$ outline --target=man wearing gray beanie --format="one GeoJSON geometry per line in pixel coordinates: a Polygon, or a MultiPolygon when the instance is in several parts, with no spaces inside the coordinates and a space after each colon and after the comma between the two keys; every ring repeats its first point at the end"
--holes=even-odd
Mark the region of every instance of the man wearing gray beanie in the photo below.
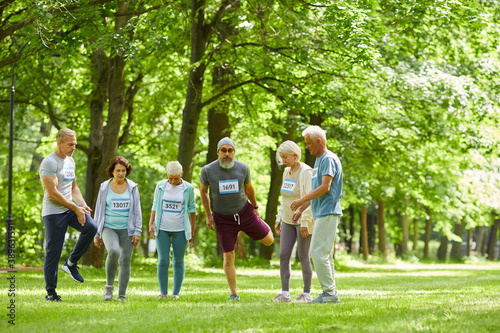
{"type": "Polygon", "coordinates": [[[223,137],[218,143],[217,147],[217,151],[218,153],[222,145],[228,145],[232,146],[233,149],[235,149],[235,145],[233,141],[228,137],[223,137]]]}
{"type": "Polygon", "coordinates": [[[240,300],[236,288],[235,251],[238,232],[243,230],[251,239],[261,241],[264,245],[269,246],[275,241],[270,227],[258,216],[258,207],[254,189],[251,183],[250,171],[248,165],[235,160],[235,144],[230,138],[226,137],[218,142],[217,149],[218,159],[202,168],[200,179],[200,194],[207,218],[207,225],[209,229],[216,230],[218,238],[222,248],[224,263],[224,270],[231,293],[229,300],[236,301],[240,300]],[[210,208],[210,199],[213,204],[213,213],[210,208]],[[211,196],[208,192],[209,187],[211,196]]]}

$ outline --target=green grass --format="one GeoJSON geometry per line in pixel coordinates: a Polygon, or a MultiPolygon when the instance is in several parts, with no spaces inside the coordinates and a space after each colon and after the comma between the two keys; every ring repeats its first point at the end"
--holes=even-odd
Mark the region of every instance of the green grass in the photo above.
{"type": "MultiPolygon", "coordinates": [[[[7,308],[9,303],[7,278],[11,273],[1,273],[1,316],[0,331],[36,332],[161,332],[165,331],[188,332],[239,332],[308,332],[327,331],[350,332],[406,332],[421,331],[444,332],[500,332],[500,263],[473,265],[372,265],[346,266],[336,273],[336,280],[341,302],[337,304],[276,304],[271,301],[280,290],[279,270],[275,269],[238,268],[238,284],[241,301],[237,303],[227,302],[229,293],[223,272],[219,269],[200,269],[187,271],[180,301],[156,301],[159,292],[156,276],[156,265],[134,265],[127,295],[129,302],[102,301],[102,293],[105,283],[105,271],[84,267],[81,271],[86,280],[82,285],[74,282],[60,270],[58,290],[64,303],[45,302],[43,271],[20,271],[16,273],[16,326],[8,325],[7,308]]],[[[295,270],[291,283],[293,299],[300,294],[302,282],[299,272],[295,270]]],[[[313,294],[319,293],[318,280],[313,278],[313,294]]]]}

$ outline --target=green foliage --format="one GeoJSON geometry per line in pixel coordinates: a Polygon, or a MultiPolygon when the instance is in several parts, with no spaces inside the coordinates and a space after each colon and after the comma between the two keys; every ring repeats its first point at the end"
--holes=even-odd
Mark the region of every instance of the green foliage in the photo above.
{"type": "MultiPolygon", "coordinates": [[[[468,227],[489,224],[490,212],[499,210],[495,188],[499,147],[499,111],[498,102],[500,63],[497,50],[500,35],[498,6],[495,1],[472,2],[398,1],[324,1],[320,3],[252,0],[244,2],[222,14],[221,22],[207,40],[207,53],[195,66],[206,65],[202,101],[203,106],[194,147],[193,180],[195,187],[208,150],[207,109],[225,102],[238,150],[237,158],[250,165],[258,201],[264,203],[269,189],[269,150],[280,144],[280,138],[269,133],[285,134],[287,119],[296,131],[294,140],[301,141],[300,133],[315,117],[327,131],[329,148],[338,154],[344,166],[344,194],[341,204],[345,208],[352,204],[366,204],[382,198],[388,203],[388,234],[395,243],[402,237],[398,219],[402,214],[424,218],[431,212],[435,230],[453,237],[451,230],[454,222],[466,219],[468,227]],[[228,84],[223,92],[213,80],[215,68],[226,69],[228,84]],[[233,30],[222,40],[219,34],[223,29],[233,30]]],[[[16,27],[19,22],[27,23],[13,33],[2,34],[1,60],[12,58],[25,42],[30,42],[16,64],[15,144],[14,169],[15,180],[14,213],[21,237],[18,246],[23,255],[37,256],[43,240],[40,212],[41,194],[36,172],[39,161],[54,149],[53,139],[56,128],[69,127],[77,131],[81,151],[76,154],[78,183],[83,191],[87,165],[86,152],[91,125],[90,108],[97,78],[92,68],[93,52],[102,48],[107,57],[123,56],[125,62],[124,77],[126,88],[139,87],[131,113],[120,119],[107,119],[106,108],[103,117],[109,122],[121,122],[125,137],[117,152],[130,160],[135,169],[130,178],[140,184],[144,228],[149,218],[154,187],[164,176],[165,162],[177,159],[191,55],[191,6],[189,1],[129,1],[127,9],[131,15],[123,28],[115,29],[115,20],[120,18],[118,2],[70,1],[22,1],[2,6],[3,30],[16,27]],[[59,68],[51,60],[53,53],[59,53],[63,63],[59,68]],[[129,130],[125,129],[129,116],[132,124],[129,130]]],[[[202,226],[196,255],[216,258],[215,236],[202,226]]],[[[1,98],[2,141],[7,142],[9,100],[1,98]]],[[[0,65],[4,96],[8,95],[10,72],[9,61],[0,65]]],[[[212,18],[219,9],[220,2],[206,1],[205,8],[206,18],[212,18]]],[[[6,194],[7,168],[2,168],[0,193],[6,194]]],[[[7,144],[0,146],[0,165],[7,165],[7,144]]],[[[4,194],[0,199],[0,212],[5,216],[6,198],[4,194]]]]}

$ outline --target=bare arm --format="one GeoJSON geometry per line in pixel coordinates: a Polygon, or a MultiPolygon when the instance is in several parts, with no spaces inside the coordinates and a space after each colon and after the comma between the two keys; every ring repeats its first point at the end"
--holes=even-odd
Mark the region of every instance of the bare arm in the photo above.
{"type": "Polygon", "coordinates": [[[76,179],[74,179],[72,185],[72,195],[73,199],[79,206],[84,208],[85,210],[86,208],[86,212],[90,214],[91,210],[92,211],[85,201],[80,190],[78,186],[77,187],[76,179]]]}
{"type": "Polygon", "coordinates": [[[214,227],[214,222],[210,207],[210,202],[208,190],[209,187],[200,182],[200,195],[201,199],[205,212],[207,220],[206,224],[210,230],[215,230],[214,227]]]}
{"type": "Polygon", "coordinates": [[[194,237],[195,225],[196,218],[196,214],[194,211],[193,213],[189,213],[191,226],[191,238],[189,242],[193,242],[192,241],[194,237]]]}
{"type": "Polygon", "coordinates": [[[296,200],[291,204],[291,208],[292,210],[296,210],[300,207],[302,208],[303,205],[308,204],[303,209],[307,208],[310,203],[311,200],[318,198],[329,191],[333,177],[332,177],[328,175],[324,175],[323,177],[322,175],[322,184],[317,188],[313,190],[307,194],[303,197],[296,200]]]}
{"type": "Polygon", "coordinates": [[[295,212],[292,217],[293,222],[297,224],[303,211],[310,205],[310,201],[314,199],[318,198],[329,191],[333,177],[326,175],[322,175],[322,183],[319,187],[305,195],[305,196],[294,201],[291,205],[291,209],[295,212]]]}
{"type": "Polygon", "coordinates": [[[156,212],[155,211],[151,211],[151,216],[149,222],[149,232],[152,239],[155,239],[155,231],[154,222],[156,214],[156,212]]]}
{"type": "Polygon", "coordinates": [[[256,214],[259,215],[258,211],[258,207],[255,194],[255,191],[250,181],[249,183],[245,184],[245,193],[251,204],[254,206],[256,214]]]}
{"type": "Polygon", "coordinates": [[[76,185],[76,180],[73,181],[73,188],[72,192],[73,198],[75,194],[75,185],[77,188],[77,197],[79,193],[79,198],[75,199],[75,203],[77,199],[85,205],[80,207],[73,202],[67,199],[62,195],[58,189],[58,181],[57,176],[42,176],[42,182],[44,187],[48,194],[49,198],[58,204],[67,208],[75,212],[79,222],[83,226],[86,220],[85,213],[90,212],[90,208],[86,204],[83,198],[79,189],[76,185]]]}

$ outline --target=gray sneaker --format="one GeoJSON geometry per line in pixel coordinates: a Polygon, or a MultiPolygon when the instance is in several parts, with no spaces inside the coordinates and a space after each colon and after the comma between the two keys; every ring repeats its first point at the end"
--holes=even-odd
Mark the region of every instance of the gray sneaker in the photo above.
{"type": "Polygon", "coordinates": [[[334,291],[334,295],[331,295],[326,292],[324,292],[316,298],[308,303],[337,303],[340,301],[336,291],[334,291]]]}
{"type": "Polygon", "coordinates": [[[117,301],[127,301],[127,300],[126,296],[122,295],[121,295],[117,297],[117,301]]]}
{"type": "Polygon", "coordinates": [[[105,286],[103,297],[103,299],[106,301],[108,301],[112,300],[113,296],[113,294],[114,286],[105,286]]]}
{"type": "Polygon", "coordinates": [[[239,301],[240,299],[240,297],[236,295],[232,294],[231,293],[229,300],[232,301],[239,301]]]}

